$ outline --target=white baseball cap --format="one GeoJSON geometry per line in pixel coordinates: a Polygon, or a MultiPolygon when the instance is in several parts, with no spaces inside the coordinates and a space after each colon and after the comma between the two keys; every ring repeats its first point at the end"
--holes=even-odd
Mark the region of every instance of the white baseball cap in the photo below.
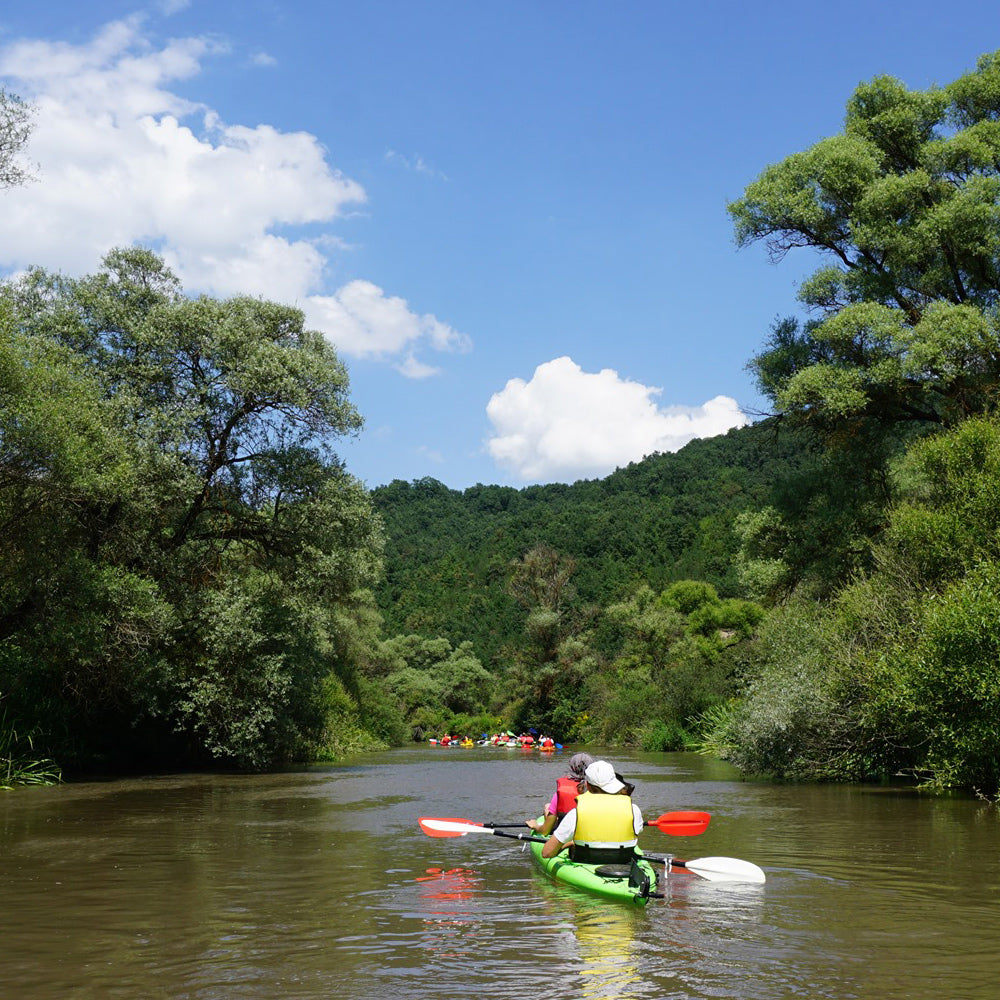
{"type": "Polygon", "coordinates": [[[600,788],[604,792],[610,794],[616,794],[625,787],[623,783],[617,779],[613,765],[605,760],[599,760],[590,764],[585,771],[586,779],[590,784],[600,788]]]}

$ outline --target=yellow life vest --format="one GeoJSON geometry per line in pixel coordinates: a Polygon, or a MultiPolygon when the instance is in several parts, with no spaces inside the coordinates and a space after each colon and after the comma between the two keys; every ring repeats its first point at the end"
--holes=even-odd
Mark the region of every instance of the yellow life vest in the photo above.
{"type": "Polygon", "coordinates": [[[593,793],[589,791],[578,796],[576,804],[577,814],[574,841],[577,845],[599,848],[633,847],[639,842],[635,833],[631,798],[625,795],[615,794],[593,793]]]}

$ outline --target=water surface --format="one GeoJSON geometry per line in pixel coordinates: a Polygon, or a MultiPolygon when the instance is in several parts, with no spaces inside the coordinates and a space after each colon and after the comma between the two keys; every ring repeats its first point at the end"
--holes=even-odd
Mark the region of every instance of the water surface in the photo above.
{"type": "Polygon", "coordinates": [[[209,999],[413,998],[698,998],[879,998],[995,998],[1000,937],[1000,860],[997,808],[971,799],[931,799],[904,788],[775,785],[742,781],[726,766],[689,754],[620,753],[610,757],[637,785],[636,799],[650,818],[672,809],[707,809],[713,821],[701,837],[673,838],[647,828],[640,841],[647,849],[689,857],[724,855],[754,861],[768,873],[766,886],[727,886],[687,876],[670,878],[664,898],[643,909],[588,897],[548,881],[516,841],[483,835],[451,839],[427,838],[416,824],[421,815],[513,822],[538,813],[569,754],[419,746],[281,774],[170,776],[20,790],[0,796],[0,996],[33,1000],[160,997],[209,999]]]}

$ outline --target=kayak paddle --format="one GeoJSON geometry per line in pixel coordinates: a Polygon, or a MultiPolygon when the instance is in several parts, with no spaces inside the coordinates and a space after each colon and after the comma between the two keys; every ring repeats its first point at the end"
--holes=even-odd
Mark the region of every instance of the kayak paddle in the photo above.
{"type": "Polygon", "coordinates": [[[664,864],[666,868],[675,867],[690,871],[710,881],[719,882],[746,882],[762,884],[767,880],[764,871],[755,864],[738,859],[725,857],[708,857],[686,861],[675,858],[669,855],[660,855],[643,852],[644,859],[664,864]]]}
{"type": "Polygon", "coordinates": [[[531,833],[522,823],[524,833],[509,833],[504,830],[459,819],[419,818],[419,824],[424,833],[433,837],[452,837],[463,836],[469,833],[480,833],[544,843],[548,838],[531,833]]]}
{"type": "MultiPolygon", "coordinates": [[[[526,824],[479,823],[465,819],[453,818],[420,818],[419,823],[425,834],[436,837],[457,837],[472,832],[487,832],[499,828],[521,828],[526,824]]],[[[647,820],[646,825],[655,827],[664,833],[680,836],[698,835],[706,830],[711,816],[707,812],[678,811],[663,814],[654,820],[647,820]]]]}
{"type": "Polygon", "coordinates": [[[434,837],[454,837],[461,836],[472,831],[467,827],[474,827],[479,828],[481,833],[485,828],[481,825],[465,819],[457,818],[419,818],[418,822],[421,828],[426,835],[434,837]]]}
{"type": "Polygon", "coordinates": [[[645,826],[652,826],[667,834],[679,836],[688,836],[701,834],[706,830],[711,818],[710,813],[698,811],[676,811],[663,814],[655,819],[645,821],[645,826]]]}
{"type": "MultiPolygon", "coordinates": [[[[666,855],[659,855],[642,852],[646,860],[658,862],[670,867],[682,868],[713,882],[740,882],[763,883],[765,879],[764,871],[754,864],[739,859],[722,857],[710,857],[685,861],[666,855]]],[[[474,833],[494,835],[523,841],[546,842],[548,838],[530,833],[526,830],[522,833],[510,833],[500,829],[459,819],[420,818],[419,823],[424,833],[433,837],[454,837],[474,833]]]]}

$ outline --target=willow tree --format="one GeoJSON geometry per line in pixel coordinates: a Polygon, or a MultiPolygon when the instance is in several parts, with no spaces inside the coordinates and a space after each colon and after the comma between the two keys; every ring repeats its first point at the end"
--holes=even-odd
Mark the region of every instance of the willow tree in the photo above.
{"type": "Polygon", "coordinates": [[[757,541],[758,568],[777,571],[808,538],[818,554],[840,548],[824,575],[836,602],[788,606],[769,618],[743,701],[732,715],[733,758],[746,769],[832,777],[863,777],[912,770],[939,785],[964,784],[995,794],[1000,777],[997,762],[996,616],[999,590],[993,539],[997,490],[995,425],[976,416],[995,414],[1000,392],[1000,52],[983,56],[973,71],[945,86],[913,91],[885,76],[860,85],[849,100],[843,132],[767,168],[730,207],[739,243],[764,242],[776,260],[798,247],[819,253],[823,264],[799,289],[809,320],[780,322],[750,367],[779,414],[817,429],[828,448],[825,473],[772,518],[767,511],[741,526],[757,541]],[[853,567],[846,553],[861,553],[853,567]]]}
{"type": "Polygon", "coordinates": [[[781,320],[749,365],[764,396],[785,419],[814,430],[826,445],[822,456],[797,481],[785,484],[766,520],[780,529],[750,538],[744,554],[750,567],[783,561],[785,571],[777,575],[785,589],[805,583],[823,593],[856,571],[871,568],[867,539],[884,527],[886,509],[893,499],[890,465],[913,439],[994,407],[1000,393],[1000,332],[996,310],[1000,293],[1000,52],[981,57],[975,70],[946,86],[913,91],[887,75],[862,83],[848,100],[843,131],[766,168],[729,207],[740,246],[762,241],[775,261],[800,248],[817,254],[821,266],[798,289],[807,317],[781,320]]]}
{"type": "Polygon", "coordinates": [[[349,689],[356,682],[337,633],[357,590],[373,583],[380,566],[381,532],[362,485],[346,473],[334,450],[337,437],[357,431],[361,420],[349,398],[347,372],[321,334],[305,329],[300,311],[256,298],[188,298],[160,257],[133,247],[109,253],[99,274],[72,280],[37,269],[3,287],[0,301],[6,321],[0,369],[6,391],[0,406],[0,513],[5,527],[0,576],[0,687],[21,717],[36,712],[64,753],[121,755],[145,751],[197,759],[212,756],[255,764],[296,754],[323,737],[323,701],[332,676],[349,689]]]}
{"type": "Polygon", "coordinates": [[[776,261],[795,248],[809,248],[824,257],[823,265],[800,287],[800,298],[814,318],[801,329],[780,324],[763,352],[750,362],[763,390],[780,411],[843,428],[873,418],[885,422],[950,423],[995,404],[1000,386],[1000,342],[995,311],[1000,295],[1000,54],[983,55],[974,71],[946,86],[913,91],[886,75],[859,86],[848,102],[844,131],[767,168],[729,208],[739,245],[763,241],[776,261]]]}

